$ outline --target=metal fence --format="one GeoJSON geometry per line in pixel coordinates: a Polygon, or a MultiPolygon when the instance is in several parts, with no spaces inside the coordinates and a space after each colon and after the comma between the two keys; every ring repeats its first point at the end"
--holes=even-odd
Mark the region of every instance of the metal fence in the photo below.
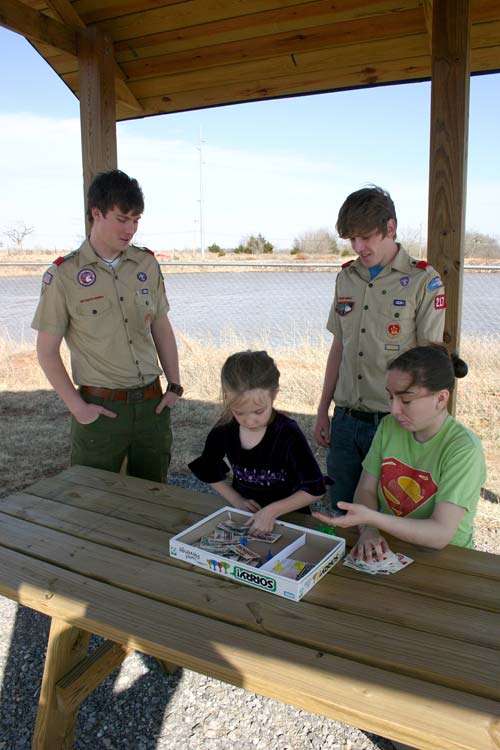
{"type": "MultiPolygon", "coordinates": [[[[331,337],[325,326],[334,291],[335,280],[340,264],[331,264],[228,261],[206,262],[171,261],[162,265],[171,310],[170,317],[177,333],[199,341],[223,343],[233,339],[243,345],[253,346],[260,342],[275,348],[293,347],[306,341],[310,343],[330,343],[331,337]]],[[[35,335],[30,326],[39,297],[41,278],[48,263],[20,262],[16,263],[0,263],[0,338],[16,346],[34,346],[35,335]]],[[[500,338],[500,265],[466,266],[463,294],[462,333],[467,336],[500,338]]]]}

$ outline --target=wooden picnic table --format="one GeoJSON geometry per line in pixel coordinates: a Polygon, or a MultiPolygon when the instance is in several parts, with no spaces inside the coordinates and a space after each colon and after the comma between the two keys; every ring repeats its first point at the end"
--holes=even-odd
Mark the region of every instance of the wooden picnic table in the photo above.
{"type": "MultiPolygon", "coordinates": [[[[426,750],[498,750],[500,746],[500,556],[450,546],[438,553],[395,542],[392,548],[410,555],[416,562],[393,576],[370,576],[338,565],[298,603],[227,580],[169,557],[169,538],[225,504],[215,496],[78,466],[0,500],[0,593],[52,618],[33,745],[36,750],[70,749],[79,704],[133,649],[155,656],[166,664],[179,665],[284,702],[426,750]],[[90,633],[109,639],[88,657],[87,648],[90,633]]],[[[318,527],[316,520],[292,514],[287,520],[318,527]]],[[[349,547],[355,537],[348,532],[345,536],[349,547]]]]}

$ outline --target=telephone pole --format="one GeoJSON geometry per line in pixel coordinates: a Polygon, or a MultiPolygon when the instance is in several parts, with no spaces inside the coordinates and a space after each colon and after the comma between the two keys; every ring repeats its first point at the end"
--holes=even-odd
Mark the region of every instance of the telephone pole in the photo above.
{"type": "Polygon", "coordinates": [[[199,144],[198,148],[199,152],[199,220],[200,242],[201,259],[204,260],[205,256],[204,231],[203,212],[203,163],[203,154],[202,147],[203,143],[201,126],[200,125],[199,140],[199,144]]]}

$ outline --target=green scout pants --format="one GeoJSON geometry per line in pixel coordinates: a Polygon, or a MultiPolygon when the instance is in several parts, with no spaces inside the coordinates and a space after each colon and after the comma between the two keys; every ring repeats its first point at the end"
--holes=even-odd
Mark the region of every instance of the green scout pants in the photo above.
{"type": "Polygon", "coordinates": [[[162,397],[150,399],[139,403],[129,403],[109,400],[85,394],[81,396],[88,402],[101,405],[118,415],[114,419],[102,415],[93,423],[86,425],[79,424],[73,416],[71,427],[72,448],[71,455],[71,465],[79,464],[116,472],[120,471],[124,458],[128,457],[127,473],[132,476],[163,483],[166,479],[171,457],[172,433],[170,419],[170,409],[166,406],[159,416],[154,412],[162,397]]]}

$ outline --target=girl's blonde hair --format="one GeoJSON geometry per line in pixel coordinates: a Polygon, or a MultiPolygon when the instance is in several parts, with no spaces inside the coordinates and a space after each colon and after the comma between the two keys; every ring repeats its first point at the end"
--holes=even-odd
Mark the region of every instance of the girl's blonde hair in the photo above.
{"type": "Polygon", "coordinates": [[[221,374],[222,399],[224,410],[221,420],[226,421],[231,418],[231,411],[237,401],[241,399],[245,392],[252,390],[259,390],[271,392],[273,400],[279,388],[280,373],[274,361],[266,351],[255,351],[247,350],[230,355],[223,365],[221,374]]]}

